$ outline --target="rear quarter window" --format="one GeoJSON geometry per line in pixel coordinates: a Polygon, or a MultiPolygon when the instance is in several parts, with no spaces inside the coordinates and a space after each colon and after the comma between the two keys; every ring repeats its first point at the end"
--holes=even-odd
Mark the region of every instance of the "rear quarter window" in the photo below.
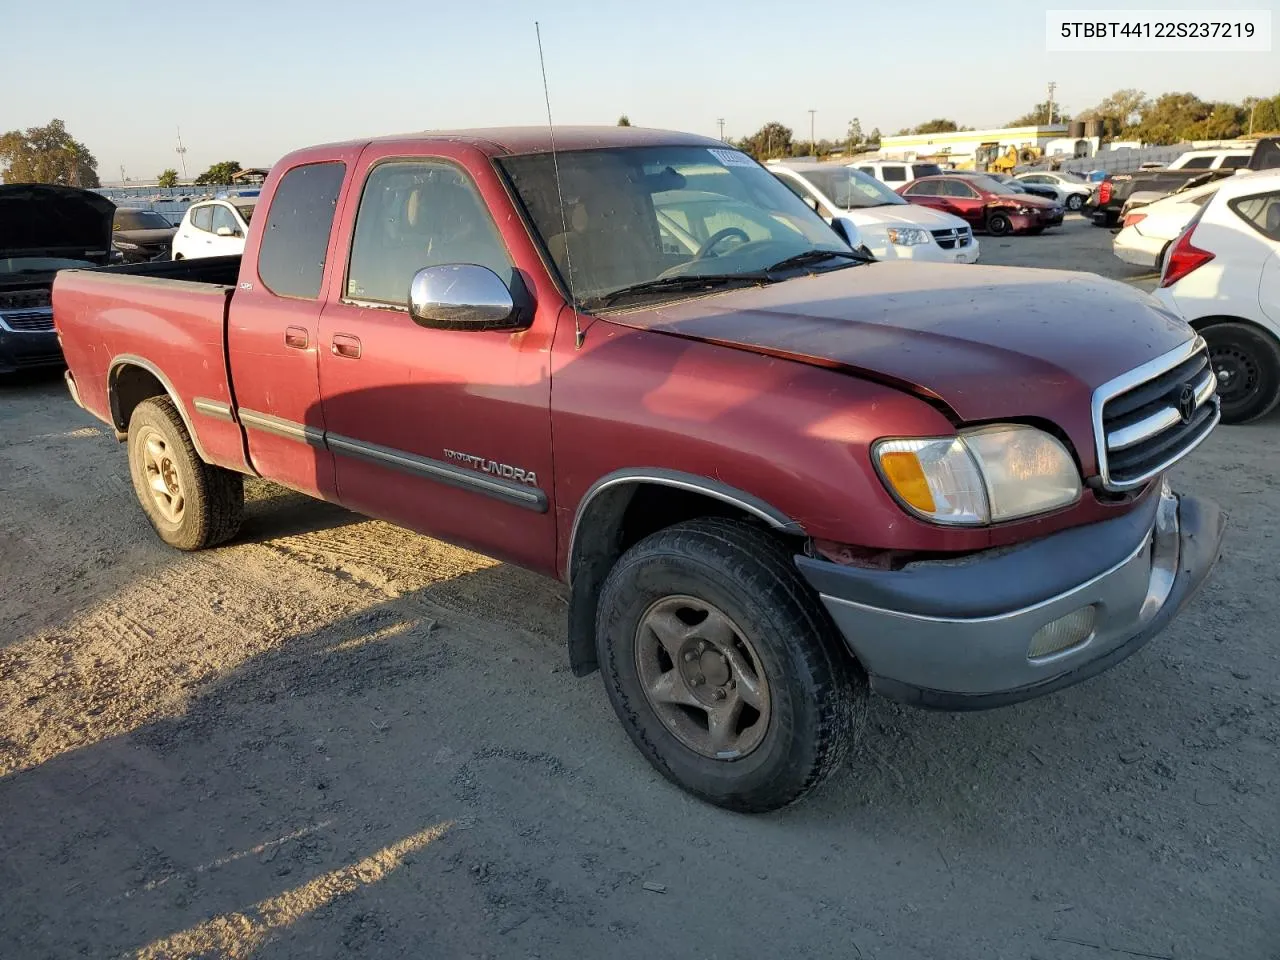
{"type": "Polygon", "coordinates": [[[907,178],[905,166],[885,166],[881,168],[882,172],[882,179],[886,182],[904,182],[907,178]]]}
{"type": "Polygon", "coordinates": [[[1233,212],[1260,233],[1272,240],[1280,241],[1280,191],[1271,193],[1237,198],[1229,201],[1228,205],[1233,212]]]}
{"type": "Polygon", "coordinates": [[[1186,163],[1182,164],[1181,169],[1210,169],[1214,158],[1207,156],[1190,158],[1186,163]]]}
{"type": "Polygon", "coordinates": [[[345,175],[345,164],[339,161],[329,161],[291,168],[279,181],[267,213],[258,254],[258,274],[263,285],[277,296],[315,300],[322,284],[327,249],[339,195],[345,175]]]}

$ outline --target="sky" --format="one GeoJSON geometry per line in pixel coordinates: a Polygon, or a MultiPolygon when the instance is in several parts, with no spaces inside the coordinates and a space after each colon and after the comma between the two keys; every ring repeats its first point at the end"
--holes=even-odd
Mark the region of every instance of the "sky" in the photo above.
{"type": "MultiPolygon", "coordinates": [[[[1044,49],[1046,9],[1096,9],[1104,3],[1063,0],[840,0],[626,3],[609,0],[365,0],[361,3],[283,0],[224,6],[248,11],[240,17],[212,12],[208,3],[65,0],[47,5],[0,0],[0,131],[43,124],[56,117],[97,156],[102,181],[153,178],[166,167],[182,168],[175,147],[180,127],[189,176],[222,159],[266,167],[292,149],[315,143],[434,128],[546,123],[534,21],[540,22],[555,123],[614,123],[624,112],[635,124],[717,135],[723,117],[725,137],[741,137],[776,119],[807,140],[812,108],[817,138],[842,139],[852,118],[886,133],[939,116],[979,128],[1000,126],[1045,99],[1047,82],[1057,82],[1056,98],[1068,112],[1086,108],[1116,89],[1133,86],[1152,94],[1177,90],[1229,101],[1280,92],[1280,41],[1270,53],[1215,54],[1049,53],[1044,49]]],[[[1111,9],[1273,9],[1274,29],[1280,29],[1276,0],[1109,1],[1111,9]]]]}

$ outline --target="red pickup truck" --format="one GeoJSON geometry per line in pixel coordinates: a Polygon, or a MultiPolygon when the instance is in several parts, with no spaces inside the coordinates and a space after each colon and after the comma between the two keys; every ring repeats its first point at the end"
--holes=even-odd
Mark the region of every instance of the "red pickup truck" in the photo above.
{"type": "Polygon", "coordinates": [[[705,800],[740,810],[769,810],[799,798],[835,766],[857,728],[868,689],[910,704],[956,709],[990,707],[1047,693],[1107,669],[1163,629],[1203,583],[1219,553],[1224,518],[1212,503],[1171,493],[1164,474],[1213,430],[1220,413],[1203,341],[1141,292],[1096,277],[1065,272],[869,261],[753,160],[714,139],[633,128],[557,130],[514,129],[428,134],[311,147],[280,160],[266,182],[243,257],[62,271],[52,293],[73,398],[125,440],[136,494],[160,538],[182,550],[214,546],[236,535],[242,512],[242,475],[254,475],[533,569],[569,583],[568,657],[579,676],[600,668],[613,706],[637,746],[662,774],[705,800]]]}

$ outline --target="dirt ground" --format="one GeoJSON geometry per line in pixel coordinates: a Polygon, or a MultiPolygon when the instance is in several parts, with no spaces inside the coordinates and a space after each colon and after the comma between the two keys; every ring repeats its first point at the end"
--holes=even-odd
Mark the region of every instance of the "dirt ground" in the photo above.
{"type": "MultiPolygon", "coordinates": [[[[1168,632],[1114,671],[1046,699],[989,713],[954,715],[913,711],[875,699],[865,738],[842,772],[805,802],[772,816],[739,817],[691,800],[648,768],[615,721],[597,677],[576,681],[565,668],[562,593],[556,585],[455,548],[254,482],[244,533],[229,547],[190,556],[167,549],[151,534],[134,500],[121,447],[51,379],[0,386],[0,957],[125,957],[878,958],[882,960],[1119,960],[1126,957],[1256,960],[1280,959],[1280,666],[1279,635],[1280,420],[1220,431],[1176,474],[1177,485],[1218,499],[1232,514],[1225,556],[1206,590],[1168,632]]],[[[1110,237],[1081,223],[1066,240],[1097,245],[1110,237]]]]}

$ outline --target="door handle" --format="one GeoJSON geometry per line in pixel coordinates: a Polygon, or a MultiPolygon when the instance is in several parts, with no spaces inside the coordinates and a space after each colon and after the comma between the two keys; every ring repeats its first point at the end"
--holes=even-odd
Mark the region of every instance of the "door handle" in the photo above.
{"type": "Polygon", "coordinates": [[[344,334],[335,334],[332,339],[331,350],[334,355],[354,359],[359,359],[362,352],[361,342],[358,337],[344,334]]]}
{"type": "Polygon", "coordinates": [[[286,346],[296,349],[306,349],[309,344],[309,337],[306,329],[298,326],[290,326],[285,329],[284,338],[286,346]]]}

